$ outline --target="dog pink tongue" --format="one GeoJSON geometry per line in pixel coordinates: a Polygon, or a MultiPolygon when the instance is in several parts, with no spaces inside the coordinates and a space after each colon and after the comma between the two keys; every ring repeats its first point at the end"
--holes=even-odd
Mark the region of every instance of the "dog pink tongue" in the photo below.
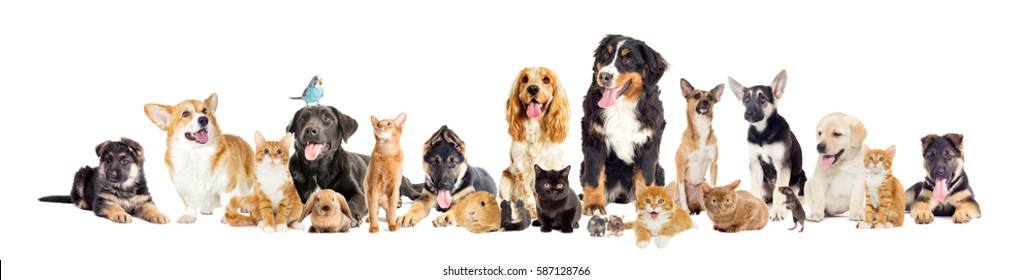
{"type": "Polygon", "coordinates": [[[326,146],[326,144],[322,144],[310,143],[305,147],[305,158],[310,161],[314,160],[322,153],[326,146]]]}
{"type": "Polygon", "coordinates": [[[946,198],[948,193],[946,183],[946,179],[936,179],[934,188],[933,193],[936,199],[941,202],[944,202],[946,198]]]}
{"type": "Polygon", "coordinates": [[[440,207],[445,209],[449,208],[452,202],[452,198],[449,190],[439,190],[437,196],[437,200],[440,207]]]}
{"type": "Polygon", "coordinates": [[[206,144],[209,140],[208,133],[206,130],[202,130],[192,134],[194,137],[196,142],[200,143],[201,144],[206,144]]]}
{"type": "Polygon", "coordinates": [[[824,169],[828,169],[834,163],[835,159],[835,157],[833,156],[823,156],[820,160],[820,164],[824,169]]]}
{"type": "Polygon", "coordinates": [[[615,105],[618,96],[618,92],[619,88],[606,88],[603,93],[603,96],[601,100],[599,100],[598,105],[599,107],[604,109],[609,107],[615,105]]]}
{"type": "Polygon", "coordinates": [[[542,114],[542,104],[540,104],[536,102],[533,102],[528,106],[527,111],[527,116],[532,119],[540,117],[542,114]]]}

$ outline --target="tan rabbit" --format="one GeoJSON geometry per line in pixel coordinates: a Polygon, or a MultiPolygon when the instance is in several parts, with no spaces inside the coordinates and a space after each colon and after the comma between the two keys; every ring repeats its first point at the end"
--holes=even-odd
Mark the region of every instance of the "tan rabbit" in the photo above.
{"type": "Polygon", "coordinates": [[[473,233],[482,233],[498,231],[501,224],[501,210],[494,195],[488,192],[482,191],[471,194],[454,206],[456,211],[448,211],[444,219],[445,225],[450,224],[453,222],[473,233]]]}
{"type": "Polygon", "coordinates": [[[332,190],[326,189],[314,192],[305,205],[300,218],[299,222],[311,215],[312,226],[308,229],[310,233],[325,233],[348,232],[352,223],[351,221],[352,213],[344,197],[340,194],[332,190]]]}

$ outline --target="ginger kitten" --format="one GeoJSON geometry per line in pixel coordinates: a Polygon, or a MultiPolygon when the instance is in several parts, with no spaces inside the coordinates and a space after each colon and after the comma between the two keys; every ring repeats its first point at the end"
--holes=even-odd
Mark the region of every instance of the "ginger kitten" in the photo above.
{"type": "Polygon", "coordinates": [[[689,213],[678,205],[674,204],[674,196],[670,193],[676,191],[676,182],[671,182],[671,186],[665,188],[660,186],[646,187],[639,185],[636,189],[636,208],[638,212],[638,220],[624,224],[629,229],[633,229],[637,238],[636,244],[640,248],[646,248],[654,236],[656,248],[665,248],[674,235],[694,227],[689,213]]]}
{"type": "Polygon", "coordinates": [[[905,216],[905,192],[901,182],[890,172],[896,149],[894,144],[885,150],[876,149],[872,150],[867,146],[863,145],[864,163],[866,170],[866,203],[864,220],[856,225],[860,229],[901,227],[905,216]]]}
{"type": "Polygon", "coordinates": [[[232,226],[241,226],[258,225],[264,232],[286,232],[289,227],[298,228],[303,205],[294,185],[288,168],[289,152],[292,142],[292,134],[288,133],[278,141],[267,141],[260,132],[255,131],[255,184],[249,194],[232,198],[226,207],[225,216],[227,222],[232,226]],[[235,209],[245,209],[249,211],[249,216],[238,213],[235,209]]]}
{"type": "Polygon", "coordinates": [[[734,233],[744,230],[760,230],[766,225],[769,215],[765,203],[748,191],[742,190],[734,190],[741,184],[739,179],[726,186],[713,188],[704,182],[702,185],[705,207],[706,211],[714,225],[714,230],[722,232],[734,233]]]}
{"type": "Polygon", "coordinates": [[[376,141],[370,160],[368,169],[364,179],[365,195],[369,212],[367,219],[370,225],[369,232],[374,233],[380,232],[377,218],[379,208],[383,208],[387,216],[388,229],[393,232],[397,230],[396,219],[396,210],[399,199],[400,186],[402,179],[403,154],[400,144],[400,137],[407,117],[406,113],[402,113],[394,119],[379,120],[374,116],[370,117],[376,141]]]}

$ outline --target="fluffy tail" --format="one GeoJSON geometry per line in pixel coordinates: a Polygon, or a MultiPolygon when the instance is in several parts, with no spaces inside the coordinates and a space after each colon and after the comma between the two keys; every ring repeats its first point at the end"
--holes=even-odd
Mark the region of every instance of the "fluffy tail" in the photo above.
{"type": "Polygon", "coordinates": [[[47,196],[39,198],[38,200],[42,202],[63,203],[71,204],[72,200],[71,196],[65,195],[56,195],[52,196],[47,196]]]}

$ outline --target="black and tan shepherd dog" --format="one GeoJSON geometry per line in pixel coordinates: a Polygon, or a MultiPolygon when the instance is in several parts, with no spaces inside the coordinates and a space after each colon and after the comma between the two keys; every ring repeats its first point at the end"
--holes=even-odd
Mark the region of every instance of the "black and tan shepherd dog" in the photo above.
{"type": "Polygon", "coordinates": [[[450,130],[447,126],[443,126],[425,142],[422,156],[426,180],[419,198],[415,200],[407,213],[397,218],[397,224],[403,227],[412,227],[427,216],[432,208],[445,213],[434,220],[434,226],[441,226],[449,224],[445,219],[448,215],[447,211],[452,210],[451,206],[456,204],[470,194],[481,191],[497,195],[497,187],[491,176],[482,168],[470,166],[467,161],[465,144],[454,131],[450,130]]]}
{"type": "Polygon", "coordinates": [[[954,223],[966,223],[981,216],[980,206],[975,200],[964,168],[963,135],[950,133],[941,136],[932,134],[922,138],[923,165],[926,172],[926,176],[923,181],[915,184],[906,191],[906,207],[917,224],[929,224],[934,220],[934,216],[952,216],[954,223]]]}
{"type": "Polygon", "coordinates": [[[599,44],[594,52],[593,79],[583,102],[584,117],[581,122],[583,160],[580,180],[583,187],[583,214],[591,216],[607,214],[605,207],[608,203],[630,204],[635,201],[634,186],[661,184],[665,182],[663,169],[658,162],[661,140],[666,124],[658,83],[667,68],[667,63],[659,53],[641,41],[621,35],[608,35],[599,44]]]}
{"type": "Polygon", "coordinates": [[[143,171],[144,155],[142,147],[137,141],[122,137],[120,141],[106,141],[98,145],[95,150],[96,154],[100,159],[98,167],[83,167],[75,174],[74,181],[70,195],[64,196],[47,196],[38,199],[43,202],[71,203],[84,210],[92,210],[97,216],[105,218],[117,223],[128,223],[132,220],[131,215],[140,218],[152,223],[163,224],[168,222],[167,216],[159,211],[155,205],[149,193],[143,171]]]}

